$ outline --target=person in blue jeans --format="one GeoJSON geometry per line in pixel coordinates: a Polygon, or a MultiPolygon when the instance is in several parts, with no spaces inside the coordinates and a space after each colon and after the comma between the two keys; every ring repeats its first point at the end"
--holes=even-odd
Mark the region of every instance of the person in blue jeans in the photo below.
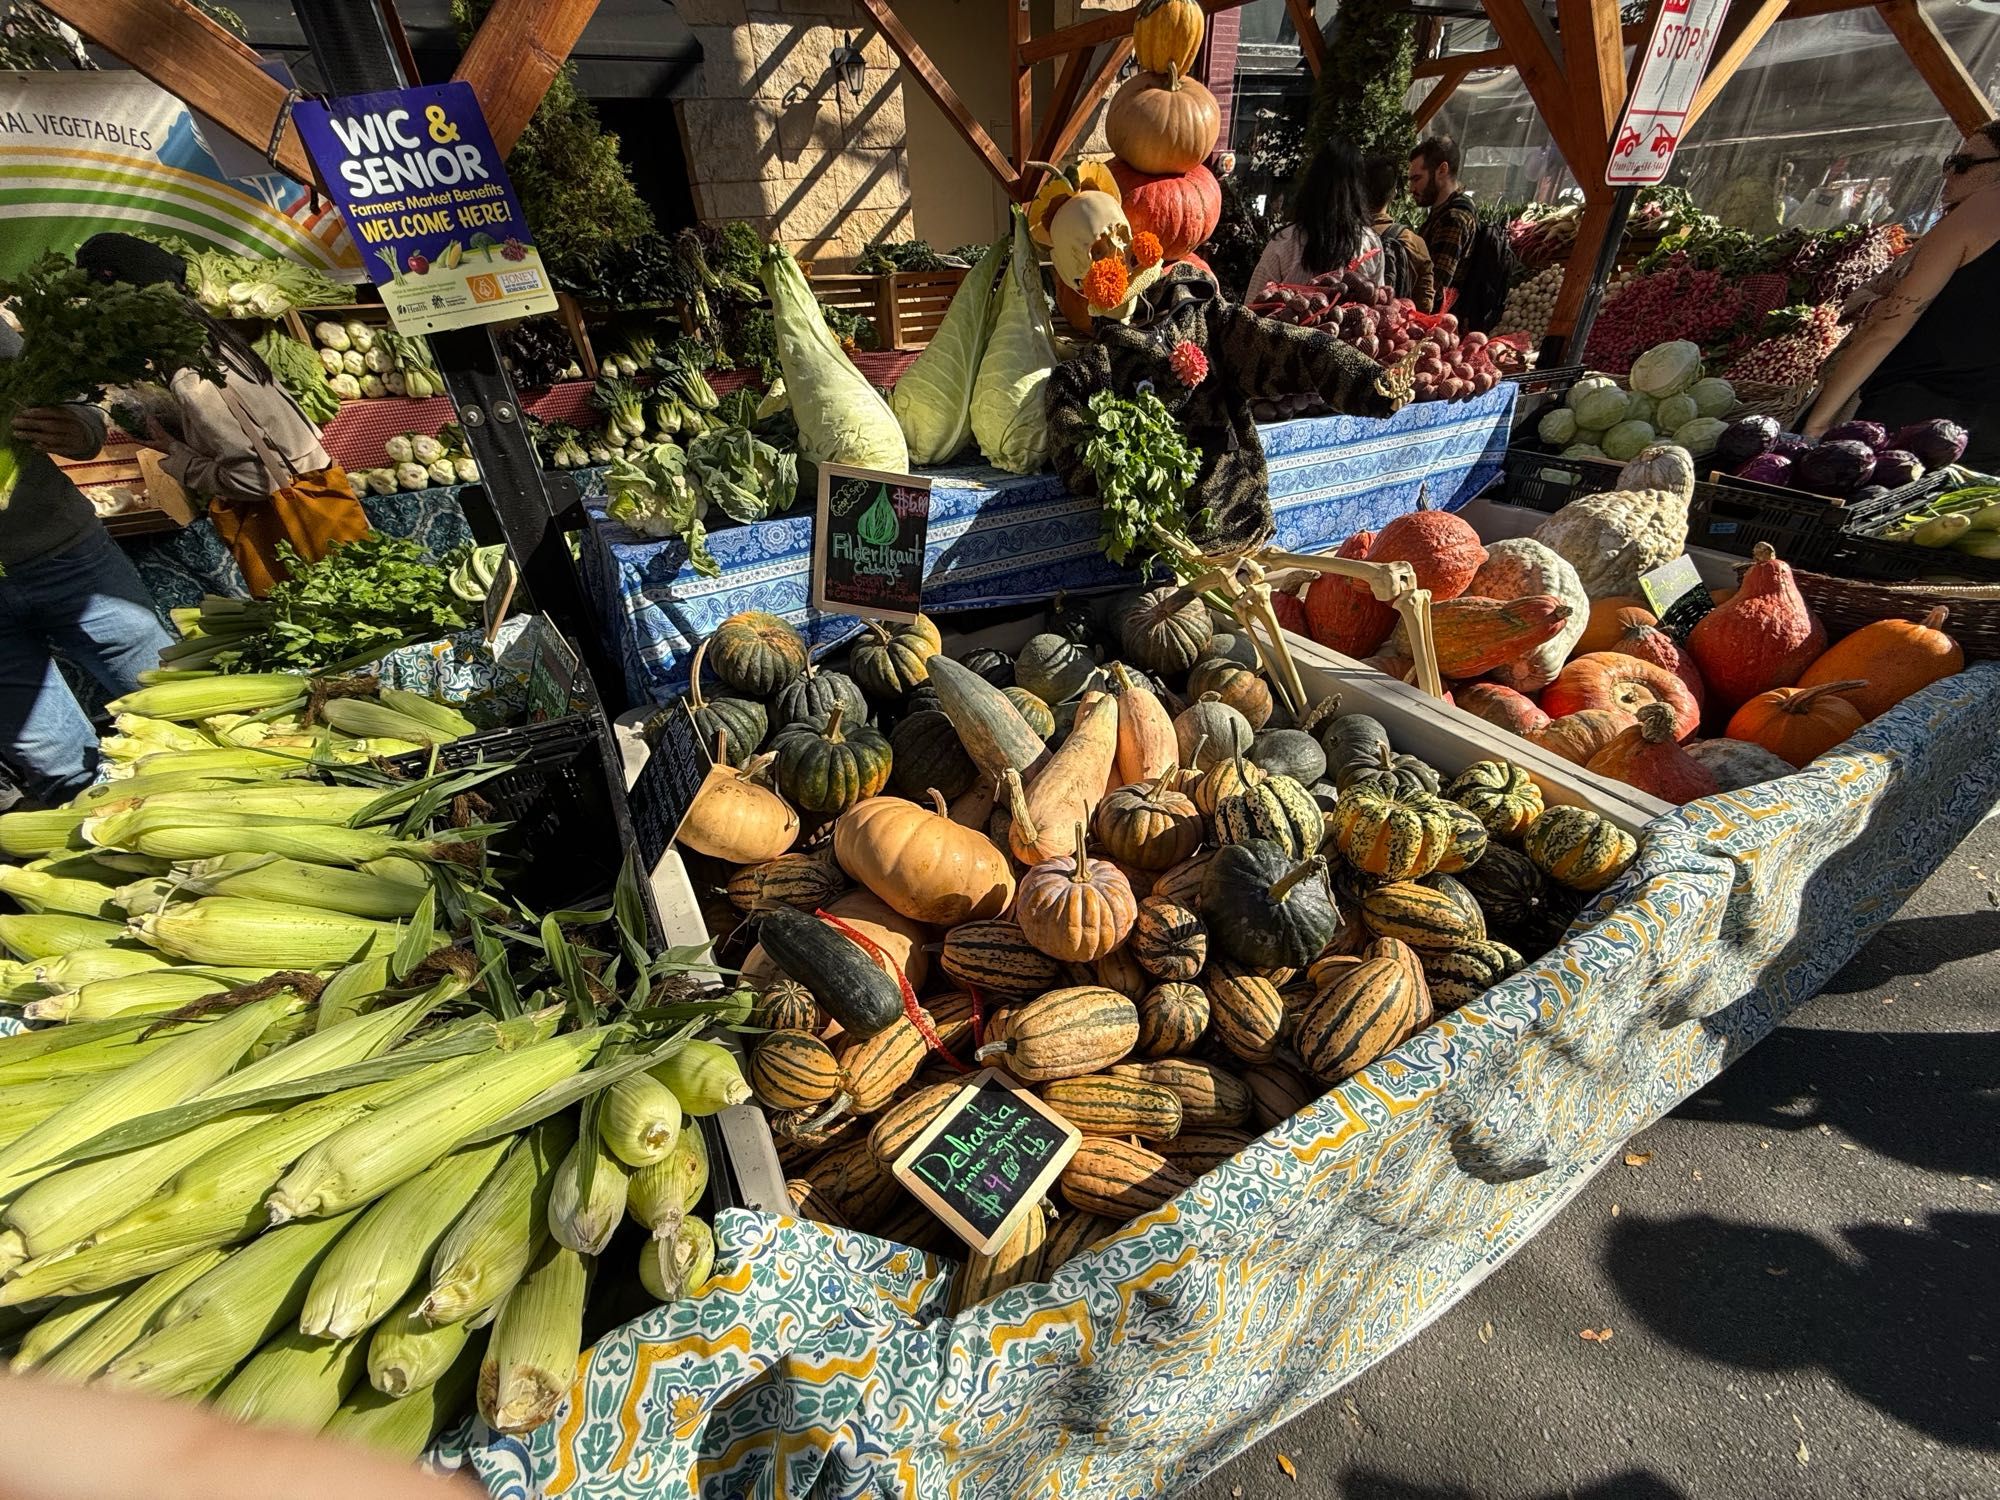
{"type": "MultiPolygon", "coordinates": [[[[81,792],[93,778],[98,760],[97,735],[55,664],[57,650],[115,696],[136,689],[139,672],[156,667],[169,636],[134,567],[105,530],[90,504],[48,455],[85,459],[101,451],[105,430],[103,415],[88,405],[67,405],[28,409],[14,416],[10,437],[24,453],[11,503],[0,514],[0,760],[30,799],[54,806],[81,792]]],[[[0,319],[0,361],[19,358],[23,339],[0,319]]]]}

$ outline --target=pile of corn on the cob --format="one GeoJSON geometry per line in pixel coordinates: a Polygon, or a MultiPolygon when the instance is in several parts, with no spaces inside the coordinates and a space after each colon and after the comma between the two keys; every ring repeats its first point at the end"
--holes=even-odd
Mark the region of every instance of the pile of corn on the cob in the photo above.
{"type": "MultiPolygon", "coordinates": [[[[17,1371],[207,1401],[243,1420],[342,1435],[411,1457],[475,1406],[497,1431],[524,1433],[553,1418],[576,1372],[588,1293],[613,1268],[664,1301],[699,1290],[713,1265],[713,1234],[695,1213],[710,1169],[696,1120],[750,1095],[727,1049],[601,1016],[602,996],[579,1005],[549,922],[535,945],[474,931],[443,964],[437,910],[479,911],[463,841],[393,826],[408,808],[376,787],[319,784],[297,755],[209,744],[156,750],[66,809],[0,815],[0,888],[21,911],[0,916],[0,1004],[68,1024],[0,1038],[0,1343],[17,1371]],[[611,1245],[624,1222],[637,1224],[632,1250],[611,1245]]],[[[148,693],[246,682],[224,678],[147,688],[148,693]]],[[[145,707],[179,717],[214,699],[145,707]]],[[[120,732],[163,738],[151,715],[120,732]]]]}

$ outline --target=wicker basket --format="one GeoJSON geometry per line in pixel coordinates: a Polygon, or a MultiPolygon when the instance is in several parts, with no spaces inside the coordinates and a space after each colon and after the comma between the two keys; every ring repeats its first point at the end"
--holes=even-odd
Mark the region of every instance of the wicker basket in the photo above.
{"type": "Polygon", "coordinates": [[[1887,583],[1847,579],[1795,568],[1797,586],[1811,608],[1823,621],[1833,641],[1866,624],[1883,619],[1920,620],[1936,606],[1949,609],[1948,633],[1960,643],[1968,660],[2000,660],[2000,585],[1961,586],[1919,582],[1887,583]]]}
{"type": "Polygon", "coordinates": [[[1816,387],[1814,383],[1795,385],[1782,385],[1753,381],[1731,382],[1739,404],[1728,414],[1733,418],[1754,415],[1764,415],[1776,419],[1785,430],[1793,430],[1793,420],[1802,414],[1816,387]]]}

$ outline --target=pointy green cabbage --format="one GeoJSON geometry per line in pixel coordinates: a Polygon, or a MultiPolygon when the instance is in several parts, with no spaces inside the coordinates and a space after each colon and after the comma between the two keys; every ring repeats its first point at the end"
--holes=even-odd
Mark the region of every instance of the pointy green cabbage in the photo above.
{"type": "Polygon", "coordinates": [[[1050,448],[1045,404],[1046,388],[1057,359],[1039,264],[1022,211],[1014,209],[1013,248],[1000,292],[995,324],[979,366],[971,405],[971,425],[983,455],[990,464],[1017,473],[1035,472],[1046,466],[1050,448]]]}
{"type": "Polygon", "coordinates": [[[792,256],[780,245],[767,248],[761,274],[773,307],[773,321],[779,361],[799,431],[801,455],[815,463],[839,463],[898,473],[909,471],[909,453],[900,427],[885,401],[852,364],[830,333],[810,288],[792,256]]]}
{"type": "Polygon", "coordinates": [[[889,402],[908,443],[911,460],[920,466],[946,463],[958,454],[971,435],[971,404],[974,384],[989,335],[989,313],[997,271],[1006,258],[1008,238],[998,238],[961,282],[934,337],[892,389],[889,402]]]}

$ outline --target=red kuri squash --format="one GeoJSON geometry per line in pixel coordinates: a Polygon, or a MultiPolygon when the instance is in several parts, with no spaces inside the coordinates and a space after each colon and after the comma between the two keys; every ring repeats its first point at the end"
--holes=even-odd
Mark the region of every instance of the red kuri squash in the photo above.
{"type": "Polygon", "coordinates": [[[1599,652],[1573,659],[1541,696],[1542,707],[1554,719],[1586,709],[1616,708],[1635,715],[1640,707],[1653,701],[1665,702],[1676,714],[1676,739],[1685,739],[1698,729],[1701,710],[1685,683],[1674,673],[1652,663],[1613,652],[1599,652]]]}
{"type": "Polygon", "coordinates": [[[1608,650],[1640,616],[1645,624],[1657,624],[1657,620],[1644,606],[1644,600],[1629,596],[1610,596],[1592,601],[1587,625],[1571,653],[1572,657],[1608,650]]]}
{"type": "Polygon", "coordinates": [[[1586,766],[1591,759],[1637,721],[1633,714],[1619,708],[1586,708],[1554,718],[1529,737],[1535,744],[1579,766],[1586,766]]]}
{"type": "Polygon", "coordinates": [[[1389,521],[1376,537],[1366,557],[1373,562],[1406,561],[1414,567],[1418,586],[1430,590],[1435,602],[1462,595],[1481,565],[1487,561],[1487,552],[1471,525],[1452,512],[1422,508],[1389,521]]]}
{"type": "Polygon", "coordinates": [[[1689,689],[1699,712],[1704,702],[1704,686],[1699,672],[1692,661],[1650,614],[1641,609],[1620,610],[1621,630],[1617,638],[1602,649],[1608,652],[1632,657],[1672,671],[1689,689]]]}
{"type": "Polygon", "coordinates": [[[1923,687],[1964,669],[1965,659],[1961,646],[1943,630],[1949,611],[1938,606],[1920,622],[1888,619],[1873,621],[1837,641],[1798,678],[1798,687],[1813,687],[1842,680],[1866,678],[1839,695],[1870,721],[1923,687]]]}
{"type": "Polygon", "coordinates": [[[1688,755],[1677,740],[1674,712],[1666,703],[1645,704],[1638,710],[1635,722],[1589,760],[1586,768],[1678,805],[1719,791],[1713,773],[1688,755]]]}
{"type": "MultiPolygon", "coordinates": [[[[1365,657],[1381,646],[1394,628],[1397,618],[1392,607],[1376,599],[1364,583],[1338,575],[1324,574],[1317,576],[1307,589],[1304,601],[1307,634],[1318,643],[1350,656],[1365,657]]],[[[1350,559],[1366,559],[1376,539],[1376,533],[1363,531],[1348,538],[1333,555],[1350,559]]]]}
{"type": "Polygon", "coordinates": [[[1705,683],[1721,706],[1733,708],[1770,689],[1795,684],[1826,647],[1826,632],[1797,589],[1792,571],[1768,543],[1760,542],[1753,547],[1754,562],[1746,569],[1736,595],[1697,622],[1687,644],[1705,683]]]}
{"type": "Polygon", "coordinates": [[[1522,737],[1532,737],[1550,722],[1549,717],[1533,700],[1515,690],[1498,684],[1475,682],[1459,688],[1456,693],[1457,706],[1492,725],[1522,737]]]}

